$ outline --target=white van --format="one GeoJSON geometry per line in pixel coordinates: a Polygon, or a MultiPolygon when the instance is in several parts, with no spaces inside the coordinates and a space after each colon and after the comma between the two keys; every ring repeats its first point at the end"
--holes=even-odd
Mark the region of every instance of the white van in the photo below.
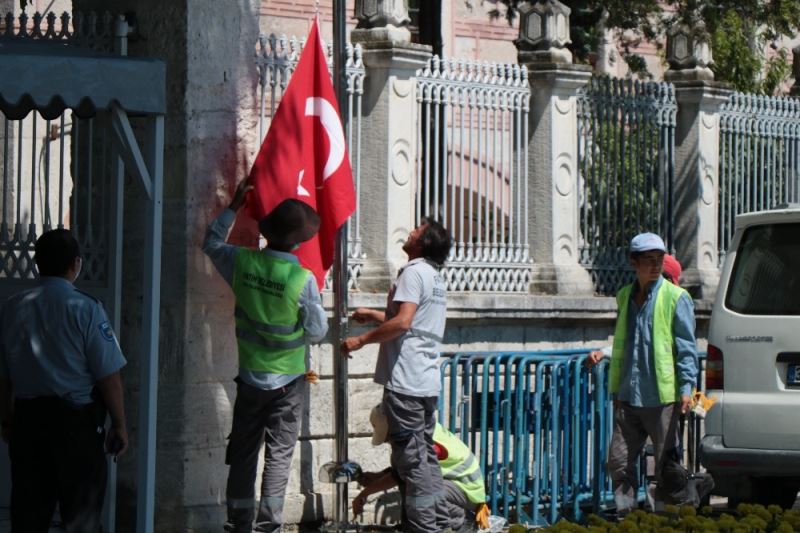
{"type": "Polygon", "coordinates": [[[705,435],[700,444],[701,462],[714,477],[716,494],[728,496],[730,502],[750,501],[791,506],[800,490],[800,205],[742,215],[736,217],[736,229],[724,266],[710,322],[706,382],[707,394],[716,396],[719,402],[709,411],[705,423],[705,435]]]}

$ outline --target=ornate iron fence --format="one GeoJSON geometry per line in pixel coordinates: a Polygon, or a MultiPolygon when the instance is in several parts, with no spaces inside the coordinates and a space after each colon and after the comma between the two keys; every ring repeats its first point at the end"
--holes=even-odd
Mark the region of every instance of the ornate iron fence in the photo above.
{"type": "MultiPolygon", "coordinates": [[[[107,133],[108,116],[100,111],[95,118],[80,119],[69,109],[54,119],[45,119],[35,112],[16,120],[0,114],[0,178],[3,182],[0,218],[0,277],[6,287],[35,278],[33,255],[35,241],[43,232],[57,228],[68,228],[80,243],[83,259],[80,281],[83,288],[99,290],[110,285],[113,272],[113,250],[117,247],[115,203],[118,185],[116,173],[120,163],[113,154],[107,133]]],[[[115,32],[115,19],[111,14],[79,13],[57,15],[51,12],[45,15],[37,13],[30,17],[25,12],[16,17],[9,13],[0,19],[0,43],[54,41],[62,44],[108,52],[115,51],[115,33],[124,40],[126,32],[115,32]]],[[[103,298],[109,308],[115,308],[116,304],[107,295],[103,298]]]]}
{"type": "MultiPolygon", "coordinates": [[[[348,225],[348,286],[351,290],[358,289],[358,279],[361,273],[366,256],[362,250],[360,229],[361,225],[359,208],[361,176],[361,103],[364,90],[365,71],[362,59],[362,50],[360,45],[353,46],[348,43],[346,70],[347,77],[348,115],[347,146],[353,172],[356,192],[356,209],[348,225]]],[[[259,38],[256,51],[256,64],[259,76],[259,138],[262,143],[268,127],[297,64],[305,42],[292,37],[261,34],[259,38]]],[[[326,49],[329,72],[333,67],[333,56],[331,46],[326,49]]],[[[330,275],[325,281],[325,288],[330,290],[330,275]]]]}
{"type": "Polygon", "coordinates": [[[733,94],[720,110],[720,136],[719,219],[719,256],[722,263],[734,231],[735,216],[742,213],[773,208],[781,204],[800,201],[800,101],[792,98],[771,97],[737,92],[733,94]]]}
{"type": "Polygon", "coordinates": [[[77,11],[71,16],[67,11],[58,16],[51,11],[45,15],[38,12],[31,16],[23,12],[17,18],[10,11],[0,20],[0,38],[6,39],[58,41],[62,43],[105,52],[114,52],[115,20],[113,16],[107,12],[100,14],[93,12],[86,14],[77,11]]]}
{"type": "Polygon", "coordinates": [[[651,231],[660,234],[672,249],[674,220],[674,142],[677,108],[673,86],[668,83],[643,82],[594,76],[589,85],[580,91],[578,97],[578,124],[580,207],[580,261],[591,272],[598,293],[611,295],[624,283],[630,280],[632,275],[627,260],[627,249],[630,238],[638,232],[651,231]]]}
{"type": "Polygon", "coordinates": [[[448,289],[455,291],[481,291],[528,292],[531,277],[532,261],[529,253],[528,234],[528,211],[527,132],[530,92],[526,69],[517,65],[441,59],[434,56],[426,67],[417,71],[417,118],[420,132],[416,170],[416,217],[430,216],[441,221],[450,229],[455,241],[446,270],[448,289]]]}

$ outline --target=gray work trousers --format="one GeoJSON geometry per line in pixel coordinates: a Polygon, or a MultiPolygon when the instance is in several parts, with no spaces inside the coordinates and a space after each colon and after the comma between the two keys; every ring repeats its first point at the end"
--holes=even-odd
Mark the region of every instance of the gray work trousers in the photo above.
{"type": "Polygon", "coordinates": [[[384,389],[383,406],[389,426],[389,440],[392,447],[391,464],[404,484],[405,495],[404,502],[406,519],[403,530],[413,533],[437,533],[448,527],[448,521],[441,507],[444,496],[443,481],[437,457],[433,447],[433,436],[437,403],[437,397],[416,397],[402,394],[384,389]]]}
{"type": "Polygon", "coordinates": [[[654,407],[634,407],[627,403],[621,402],[614,410],[614,429],[609,449],[607,470],[612,482],[612,487],[618,514],[626,514],[637,507],[637,494],[638,488],[637,465],[641,451],[648,436],[652,441],[654,449],[655,474],[656,482],[660,482],[662,469],[665,456],[670,456],[678,445],[678,418],[680,411],[678,404],[672,403],[654,407]]]}
{"type": "Polygon", "coordinates": [[[446,527],[450,528],[454,531],[461,529],[465,524],[465,520],[469,519],[474,520],[474,510],[476,505],[469,501],[465,493],[456,484],[449,480],[444,480],[444,496],[441,500],[441,506],[447,521],[446,527]]]}
{"type": "Polygon", "coordinates": [[[260,502],[255,530],[269,532],[279,531],[282,523],[282,513],[292,456],[297,441],[306,386],[305,380],[301,377],[282,388],[266,391],[237,380],[237,396],[234,408],[232,431],[226,453],[226,464],[230,465],[226,494],[229,525],[235,533],[248,533],[253,531],[254,507],[254,488],[259,452],[262,442],[265,442],[265,463],[262,477],[260,502]]]}

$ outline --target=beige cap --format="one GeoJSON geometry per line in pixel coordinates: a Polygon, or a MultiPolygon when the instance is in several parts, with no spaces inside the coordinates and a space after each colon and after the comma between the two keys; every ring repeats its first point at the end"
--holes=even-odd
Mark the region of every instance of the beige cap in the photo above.
{"type": "Polygon", "coordinates": [[[373,428],[372,443],[373,446],[378,446],[386,442],[388,438],[388,420],[383,410],[382,404],[378,404],[371,410],[370,417],[370,422],[373,428]]]}

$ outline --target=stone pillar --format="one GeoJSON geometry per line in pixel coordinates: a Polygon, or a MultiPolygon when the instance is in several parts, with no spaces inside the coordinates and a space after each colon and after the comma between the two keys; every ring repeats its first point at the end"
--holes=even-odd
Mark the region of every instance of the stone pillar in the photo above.
{"type": "Polygon", "coordinates": [[[594,288],[589,273],[579,264],[578,163],[577,126],[577,90],[587,84],[591,76],[591,67],[582,65],[573,65],[571,52],[564,47],[569,41],[569,17],[570,9],[556,0],[520,4],[520,36],[515,42],[518,49],[518,62],[528,68],[531,91],[531,107],[529,117],[528,157],[529,171],[529,214],[530,244],[534,261],[534,274],[531,288],[534,293],[568,295],[593,294],[594,288]]]}
{"type": "Polygon", "coordinates": [[[719,282],[718,251],[719,144],[719,108],[728,98],[731,92],[725,84],[714,82],[713,72],[708,68],[712,61],[711,51],[703,27],[690,29],[679,25],[668,34],[668,60],[670,68],[665,74],[665,79],[674,83],[678,110],[675,138],[674,229],[674,245],[677,257],[683,267],[682,284],[696,299],[713,299],[719,282]]]}
{"type": "Polygon", "coordinates": [[[795,97],[800,97],[800,44],[798,46],[792,49],[792,54],[793,58],[792,63],[792,67],[794,82],[790,90],[790,96],[795,97]]]}
{"type": "Polygon", "coordinates": [[[414,224],[414,169],[416,160],[418,128],[417,120],[415,76],[417,69],[424,67],[431,56],[431,47],[410,43],[410,34],[406,26],[409,20],[405,1],[399,0],[385,0],[381,2],[358,0],[354,7],[359,24],[351,34],[352,43],[361,43],[366,74],[362,112],[362,127],[361,131],[362,153],[370,155],[362,160],[362,181],[360,205],[362,219],[369,222],[362,227],[362,242],[367,258],[359,283],[363,291],[385,291],[407,258],[401,247],[414,224]]]}

